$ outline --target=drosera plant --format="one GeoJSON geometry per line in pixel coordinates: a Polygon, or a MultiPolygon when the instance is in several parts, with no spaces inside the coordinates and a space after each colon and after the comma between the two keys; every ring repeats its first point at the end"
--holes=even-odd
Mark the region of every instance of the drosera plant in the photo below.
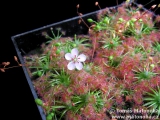
{"type": "Polygon", "coordinates": [[[70,76],[66,73],[65,73],[64,69],[60,70],[58,70],[54,69],[54,72],[51,73],[49,81],[51,86],[61,85],[61,84],[67,87],[68,86],[70,85],[71,79],[70,81],[70,76]]]}
{"type": "Polygon", "coordinates": [[[44,54],[43,56],[39,57],[38,57],[34,60],[32,61],[35,62],[39,65],[32,66],[28,68],[33,69],[34,69],[32,73],[33,76],[38,75],[40,77],[44,75],[48,70],[49,72],[50,67],[49,69],[50,61],[49,54],[44,54]]]}
{"type": "Polygon", "coordinates": [[[64,48],[65,52],[71,52],[71,49],[75,48],[80,46],[91,47],[91,43],[90,43],[88,38],[82,37],[77,38],[77,37],[76,33],[73,38],[68,38],[66,42],[64,43],[60,43],[62,44],[58,47],[63,49],[60,50],[63,50],[64,48]]]}
{"type": "MultiPolygon", "coordinates": [[[[49,113],[47,117],[48,117],[48,119],[46,120],[50,120],[49,118],[53,119],[54,118],[59,120],[64,119],[64,117],[67,112],[71,112],[75,115],[82,114],[87,114],[83,111],[86,111],[84,110],[89,108],[86,108],[92,104],[93,108],[94,111],[97,112],[101,112],[99,111],[103,108],[104,102],[104,101],[102,97],[102,93],[99,91],[89,91],[89,92],[85,94],[77,95],[76,94],[71,96],[71,102],[69,103],[64,103],[59,101],[55,101],[53,106],[51,107],[51,111],[49,113]],[[59,111],[60,109],[61,111],[61,112],[59,111]]],[[[43,104],[42,100],[38,99],[35,100],[35,101],[38,105],[43,106],[43,104]]]]}
{"type": "Polygon", "coordinates": [[[135,74],[135,78],[137,79],[137,82],[139,82],[143,80],[149,80],[157,74],[159,73],[155,73],[153,70],[154,66],[154,64],[147,64],[146,67],[145,65],[143,70],[142,70],[138,68],[137,69],[139,70],[133,70],[135,74]]]}
{"type": "Polygon", "coordinates": [[[104,103],[104,101],[101,95],[102,95],[101,91],[96,90],[94,91],[90,91],[87,93],[83,95],[75,95],[72,97],[72,101],[74,105],[74,109],[73,107],[75,113],[79,112],[84,109],[87,105],[88,104],[91,102],[93,105],[96,112],[97,110],[97,112],[103,107],[104,103]]]}
{"type": "Polygon", "coordinates": [[[103,44],[102,48],[110,49],[114,49],[119,45],[122,43],[122,42],[118,36],[113,36],[115,37],[108,38],[105,40],[99,42],[102,42],[103,44]]]}
{"type": "Polygon", "coordinates": [[[116,57],[116,58],[112,55],[111,55],[106,58],[108,58],[107,62],[104,62],[103,60],[103,64],[108,67],[109,67],[109,66],[114,68],[118,67],[119,63],[120,65],[121,59],[120,57],[116,57]]]}
{"type": "Polygon", "coordinates": [[[140,44],[140,45],[135,46],[134,49],[134,53],[137,54],[138,53],[145,54],[146,51],[145,50],[144,46],[140,44]]]}
{"type": "Polygon", "coordinates": [[[94,19],[88,18],[87,21],[92,24],[93,24],[91,27],[93,30],[97,32],[98,31],[102,30],[106,30],[110,28],[109,26],[110,22],[112,19],[107,16],[102,19],[102,20],[98,22],[93,20],[94,19]]]}
{"type": "Polygon", "coordinates": [[[144,23],[142,19],[139,19],[138,21],[139,25],[137,30],[135,22],[136,24],[137,20],[136,18],[135,18],[133,18],[128,21],[126,23],[124,33],[123,31],[124,36],[128,37],[129,36],[133,36],[137,39],[143,38],[142,37],[142,35],[145,34],[149,34],[153,31],[157,29],[153,27],[155,26],[153,26],[151,27],[144,23]]]}
{"type": "MultiPolygon", "coordinates": [[[[110,120],[114,116],[120,113],[113,112],[106,115],[107,111],[120,109],[124,110],[137,108],[140,109],[148,109],[153,108],[159,111],[160,73],[160,63],[159,58],[160,54],[159,49],[160,34],[158,28],[155,27],[154,19],[149,19],[155,16],[148,12],[142,10],[142,6],[138,8],[134,6],[128,0],[116,8],[109,8],[101,9],[98,2],[94,4],[99,7],[100,11],[97,14],[97,21],[92,18],[88,18],[86,22],[83,19],[83,14],[78,12],[79,4],[77,6],[77,13],[79,17],[79,25],[82,21],[88,29],[88,34],[86,35],[73,34],[72,36],[64,37],[61,29],[55,29],[59,31],[54,33],[54,27],[49,29],[50,33],[41,32],[48,41],[42,48],[42,53],[27,54],[24,58],[26,66],[34,86],[39,97],[34,101],[43,108],[46,115],[47,120],[53,120],[65,119],[70,120],[74,119],[83,120],[85,119],[90,120],[110,120]],[[89,22],[90,26],[85,23],[89,22]]],[[[10,62],[3,62],[0,69],[3,72],[9,68],[10,62]]],[[[15,56],[14,60],[18,62],[18,66],[23,66],[18,61],[15,56]]]]}
{"type": "Polygon", "coordinates": [[[59,32],[61,32],[61,28],[57,28],[56,31],[57,29],[57,35],[53,32],[53,28],[52,27],[50,28],[51,34],[52,35],[49,35],[45,32],[42,33],[43,37],[44,35],[46,39],[48,39],[47,43],[46,41],[47,44],[51,42],[52,40],[56,40],[60,39],[63,34],[61,33],[59,32]]]}
{"type": "Polygon", "coordinates": [[[145,95],[143,101],[144,99],[144,103],[143,106],[144,106],[152,110],[151,114],[153,114],[157,115],[157,119],[160,115],[160,87],[158,84],[156,88],[150,88],[150,91],[149,92],[145,92],[145,95]]]}
{"type": "Polygon", "coordinates": [[[78,38],[77,39],[77,35],[75,33],[74,38],[72,42],[74,43],[73,47],[79,47],[77,46],[82,45],[86,47],[91,47],[91,44],[89,43],[89,39],[84,37],[78,38]]]}
{"type": "Polygon", "coordinates": [[[52,106],[47,106],[41,99],[37,98],[38,99],[35,99],[36,104],[43,107],[43,108],[48,110],[46,113],[46,120],[54,120],[52,119],[56,120],[60,120],[63,119],[64,116],[67,111],[70,110],[71,106],[70,105],[66,105],[62,103],[59,102],[60,101],[54,101],[54,105],[52,106]],[[60,105],[56,105],[57,102],[58,102],[58,104],[60,105]],[[62,112],[59,112],[59,108],[61,111],[62,112]]]}
{"type": "Polygon", "coordinates": [[[71,99],[73,103],[73,108],[71,109],[75,115],[78,114],[82,115],[83,117],[83,114],[86,118],[90,119],[90,117],[93,118],[98,119],[98,116],[96,116],[97,113],[101,113],[103,107],[105,103],[105,100],[102,95],[104,94],[100,91],[98,90],[90,91],[90,90],[85,94],[77,95],[73,95],[71,98],[71,99]]]}
{"type": "Polygon", "coordinates": [[[84,70],[85,71],[90,74],[93,75],[96,73],[94,72],[101,74],[103,74],[102,69],[100,66],[93,64],[93,62],[89,62],[91,63],[85,63],[83,68],[84,70]]]}
{"type": "Polygon", "coordinates": [[[116,67],[120,64],[121,58],[114,58],[112,55],[108,57],[109,61],[108,60],[108,65],[112,67],[116,67]]]}
{"type": "MultiPolygon", "coordinates": [[[[56,48],[55,51],[56,49],[56,54],[58,54],[62,51],[69,52],[71,52],[71,48],[72,49],[79,46],[91,47],[91,43],[90,43],[88,38],[83,36],[82,38],[82,36],[78,37],[77,36],[75,33],[74,37],[70,37],[66,38],[65,39],[66,42],[62,42],[60,39],[62,34],[61,35],[56,37],[56,39],[52,39],[52,40],[56,40],[56,42],[52,42],[51,44],[52,44],[51,46],[53,49],[56,48]]],[[[51,40],[51,38],[48,42],[47,40],[47,44],[49,42],[50,44],[51,40]]]]}
{"type": "Polygon", "coordinates": [[[153,45],[153,48],[158,52],[160,52],[160,43],[159,42],[155,42],[153,45]]]}

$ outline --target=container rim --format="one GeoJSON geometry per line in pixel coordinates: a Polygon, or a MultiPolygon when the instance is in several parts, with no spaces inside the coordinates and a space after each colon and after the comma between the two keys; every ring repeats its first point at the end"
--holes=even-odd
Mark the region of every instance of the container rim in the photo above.
{"type": "MultiPolygon", "coordinates": [[[[60,24],[66,22],[80,18],[78,17],[80,16],[77,16],[67,19],[57,22],[47,25],[34,29],[28,31],[18,34],[11,36],[11,38],[13,38],[28,34],[34,32],[47,28],[51,28],[49,27],[60,24]]],[[[107,8],[111,9],[116,8],[123,5],[125,2],[122,2],[121,4],[114,6],[104,8],[100,10],[98,10],[84,14],[81,16],[82,18],[90,15],[95,14],[107,8]]],[[[133,2],[131,1],[133,0],[130,0],[129,4],[132,3],[136,5],[139,5],[137,3],[133,2]]]]}

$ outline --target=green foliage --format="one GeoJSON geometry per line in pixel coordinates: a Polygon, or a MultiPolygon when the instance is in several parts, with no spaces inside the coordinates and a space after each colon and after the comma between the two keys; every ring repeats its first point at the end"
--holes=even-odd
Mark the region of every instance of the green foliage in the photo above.
{"type": "Polygon", "coordinates": [[[84,64],[84,67],[83,68],[86,72],[91,73],[92,67],[93,67],[93,63],[87,63],[89,64],[84,64]]]}
{"type": "Polygon", "coordinates": [[[51,113],[46,116],[46,120],[53,120],[54,113],[51,113]]]}
{"type": "Polygon", "coordinates": [[[34,73],[33,71],[32,74],[34,77],[36,75],[40,77],[44,75],[48,70],[49,72],[49,65],[50,63],[49,54],[44,54],[43,56],[35,58],[37,59],[32,61],[37,62],[35,63],[39,65],[35,66],[32,66],[29,68],[34,69],[34,73]]]}
{"type": "Polygon", "coordinates": [[[75,33],[74,38],[72,45],[73,43],[73,47],[78,47],[80,45],[84,45],[86,47],[91,47],[91,44],[89,43],[89,39],[85,38],[86,37],[81,38],[77,38],[77,35],[75,33]],[[74,44],[75,44],[75,45],[74,46],[74,44]]]}
{"type": "Polygon", "coordinates": [[[68,104],[70,105],[68,105],[58,101],[55,101],[55,105],[52,106],[52,113],[54,113],[54,117],[53,115],[54,119],[55,120],[59,120],[63,119],[63,118],[67,111],[71,110],[72,106],[73,105],[68,104]]]}
{"type": "Polygon", "coordinates": [[[84,70],[92,75],[95,73],[92,71],[96,71],[97,73],[101,73],[102,71],[101,67],[98,66],[93,64],[94,63],[88,63],[83,65],[85,66],[83,68],[84,70]]]}
{"type": "Polygon", "coordinates": [[[71,80],[70,81],[70,76],[63,70],[65,69],[60,69],[58,70],[54,69],[54,70],[51,74],[49,79],[47,80],[50,82],[51,86],[62,85],[66,86],[67,88],[70,84],[71,80]]]}
{"type": "Polygon", "coordinates": [[[52,45],[58,47],[58,51],[56,52],[61,51],[65,51],[65,53],[67,53],[71,52],[72,49],[79,46],[80,45],[82,45],[86,47],[90,47],[92,45],[89,43],[89,39],[85,38],[77,38],[76,34],[75,36],[74,34],[74,39],[72,40],[70,39],[66,40],[66,42],[61,43],[63,42],[59,42],[52,45]]]}
{"type": "Polygon", "coordinates": [[[133,18],[131,19],[130,20],[126,22],[125,28],[125,32],[124,30],[123,35],[127,37],[132,36],[133,36],[137,39],[143,38],[141,37],[146,34],[147,34],[147,35],[151,33],[151,32],[156,30],[157,29],[153,27],[149,27],[147,24],[143,23],[142,19],[138,20],[138,21],[136,20],[138,19],[133,18]],[[135,25],[137,21],[139,25],[141,27],[137,28],[136,27],[135,25]]]}
{"type": "MultiPolygon", "coordinates": [[[[154,21],[152,25],[150,21],[146,21],[144,17],[146,15],[150,16],[150,14],[141,11],[137,12],[138,9],[134,8],[133,9],[129,6],[124,5],[117,9],[107,9],[99,13],[96,21],[90,18],[87,20],[91,25],[87,35],[81,34],[83,35],[74,34],[74,36],[63,37],[58,28],[58,32],[54,33],[52,27],[50,33],[45,35],[46,38],[50,40],[46,43],[52,43],[43,47],[43,54],[32,56],[27,64],[31,66],[29,70],[34,75],[41,77],[42,78],[33,77],[33,82],[35,87],[43,100],[48,104],[44,104],[39,98],[35,102],[43,107],[45,111],[47,120],[65,119],[65,117],[83,117],[87,119],[94,114],[96,117],[103,114],[104,109],[108,110],[111,108],[115,109],[142,108],[143,96],[144,94],[144,106],[160,111],[159,102],[160,104],[160,89],[151,89],[151,92],[144,93],[146,86],[151,87],[155,85],[159,77],[159,62],[158,58],[160,50],[160,46],[159,42],[153,43],[153,41],[158,41],[156,36],[160,35],[159,34],[154,27],[154,21]],[[81,71],[76,70],[70,71],[69,70],[65,71],[69,62],[68,60],[65,60],[65,53],[70,53],[73,48],[77,48],[87,56],[86,62],[82,64],[84,69],[81,71]],[[80,84],[76,89],[75,91],[76,84],[80,84]],[[151,38],[151,40],[147,39],[145,42],[145,38],[151,38]],[[72,76],[78,77],[75,80],[72,76]],[[153,32],[153,37],[149,35],[153,32]],[[84,89],[83,93],[79,93],[84,89]],[[152,46],[147,43],[152,43],[152,46]],[[151,84],[148,83],[152,80],[151,84]],[[120,15],[117,10],[121,13],[120,15]]],[[[115,113],[113,114],[117,115],[119,114],[115,113]]]]}
{"type": "Polygon", "coordinates": [[[110,17],[106,16],[104,17],[98,22],[95,21],[90,18],[86,20],[90,23],[94,23],[95,25],[93,29],[95,31],[107,30],[108,29],[108,25],[109,25],[111,20],[112,20],[110,17]]]}
{"type": "Polygon", "coordinates": [[[122,92],[121,93],[125,96],[127,96],[133,94],[134,92],[132,89],[124,88],[123,89],[121,85],[122,92]]]}
{"type": "Polygon", "coordinates": [[[97,90],[92,91],[90,93],[90,90],[87,94],[77,95],[72,96],[72,101],[74,105],[72,108],[73,112],[76,113],[80,112],[80,109],[85,107],[89,102],[91,102],[95,101],[95,103],[93,103],[94,108],[96,111],[97,112],[102,108],[104,104],[104,100],[103,100],[101,91],[97,90]]]}
{"type": "Polygon", "coordinates": [[[71,51],[75,46],[76,48],[76,44],[71,40],[67,40],[63,45],[63,46],[62,50],[63,48],[66,53],[72,52],[71,51]]]}
{"type": "Polygon", "coordinates": [[[101,91],[96,90],[92,92],[91,91],[91,95],[93,95],[96,100],[95,104],[93,104],[94,107],[97,112],[98,112],[102,109],[104,105],[104,101],[102,97],[103,95],[101,91]]]}
{"type": "Polygon", "coordinates": [[[102,42],[103,44],[102,48],[110,49],[114,49],[123,42],[119,39],[121,38],[117,36],[113,37],[112,37],[108,39],[108,38],[105,40],[99,42],[102,42]]]}
{"type": "Polygon", "coordinates": [[[43,104],[43,101],[42,100],[37,98],[38,99],[35,99],[36,104],[40,106],[44,105],[43,104]]]}
{"type": "Polygon", "coordinates": [[[139,71],[134,71],[135,73],[135,78],[139,79],[138,80],[138,81],[145,80],[149,80],[154,76],[157,74],[153,72],[146,69],[142,70],[139,69],[139,71]]]}
{"type": "Polygon", "coordinates": [[[143,58],[146,58],[148,53],[149,53],[144,47],[144,46],[140,44],[134,47],[134,51],[132,53],[133,57],[135,54],[140,54],[138,53],[142,54],[143,58]]]}
{"type": "Polygon", "coordinates": [[[155,110],[157,112],[155,112],[159,117],[160,115],[160,87],[158,86],[157,85],[157,89],[154,89],[150,88],[151,92],[146,92],[146,96],[144,98],[144,103],[145,101],[144,106],[146,106],[147,108],[151,108],[155,110]]]}
{"type": "Polygon", "coordinates": [[[143,46],[141,44],[140,46],[136,46],[134,49],[135,54],[140,53],[145,54],[145,50],[143,46]]]}
{"type": "Polygon", "coordinates": [[[75,114],[76,113],[80,112],[80,109],[85,107],[88,103],[89,102],[88,99],[89,98],[88,94],[84,94],[80,95],[76,95],[72,96],[71,102],[72,101],[74,105],[72,108],[72,110],[75,114]]]}
{"type": "Polygon", "coordinates": [[[125,20],[123,18],[119,18],[117,22],[118,24],[121,23],[125,22],[125,20]]]}
{"type": "Polygon", "coordinates": [[[45,43],[49,43],[53,40],[57,40],[61,38],[62,34],[60,34],[60,29],[57,29],[57,35],[53,32],[53,28],[49,29],[51,30],[52,36],[52,37],[47,34],[45,34],[45,37],[50,40],[45,43]]]}
{"type": "Polygon", "coordinates": [[[89,18],[89,19],[86,20],[90,23],[96,22],[95,21],[89,18]]]}
{"type": "Polygon", "coordinates": [[[159,42],[155,42],[153,45],[154,50],[158,51],[159,53],[160,51],[160,43],[159,42]]]}
{"type": "Polygon", "coordinates": [[[117,57],[117,58],[112,57],[114,56],[109,56],[108,59],[108,63],[107,64],[112,67],[118,67],[119,63],[120,65],[121,60],[122,59],[117,57]]]}
{"type": "Polygon", "coordinates": [[[67,53],[71,52],[72,49],[77,46],[71,39],[67,39],[66,42],[57,42],[51,45],[53,46],[51,47],[56,46],[57,48],[56,54],[60,54],[61,51],[65,51],[65,53],[67,53]]]}

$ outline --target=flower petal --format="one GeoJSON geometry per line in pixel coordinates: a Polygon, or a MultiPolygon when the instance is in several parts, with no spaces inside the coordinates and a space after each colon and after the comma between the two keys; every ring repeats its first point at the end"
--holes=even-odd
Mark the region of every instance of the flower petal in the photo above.
{"type": "Polygon", "coordinates": [[[67,68],[70,70],[76,69],[74,68],[76,67],[74,62],[72,61],[68,63],[67,68]]]}
{"type": "Polygon", "coordinates": [[[84,54],[80,54],[78,57],[78,61],[83,62],[86,60],[86,56],[84,54]]]}
{"type": "Polygon", "coordinates": [[[80,62],[76,62],[75,65],[75,66],[78,70],[82,70],[83,66],[84,65],[80,62]]]}
{"type": "Polygon", "coordinates": [[[68,60],[72,60],[72,56],[71,53],[66,53],[65,55],[65,59],[68,60]]]}
{"type": "Polygon", "coordinates": [[[77,48],[75,48],[71,50],[71,52],[72,58],[73,58],[77,57],[79,52],[77,48]]]}

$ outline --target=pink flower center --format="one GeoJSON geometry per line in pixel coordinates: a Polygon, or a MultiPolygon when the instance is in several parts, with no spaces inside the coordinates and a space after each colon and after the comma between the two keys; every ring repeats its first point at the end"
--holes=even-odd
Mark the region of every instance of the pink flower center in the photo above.
{"type": "Polygon", "coordinates": [[[79,63],[78,59],[79,59],[81,58],[77,58],[76,54],[73,59],[72,57],[72,61],[75,63],[78,62],[79,63]]]}

